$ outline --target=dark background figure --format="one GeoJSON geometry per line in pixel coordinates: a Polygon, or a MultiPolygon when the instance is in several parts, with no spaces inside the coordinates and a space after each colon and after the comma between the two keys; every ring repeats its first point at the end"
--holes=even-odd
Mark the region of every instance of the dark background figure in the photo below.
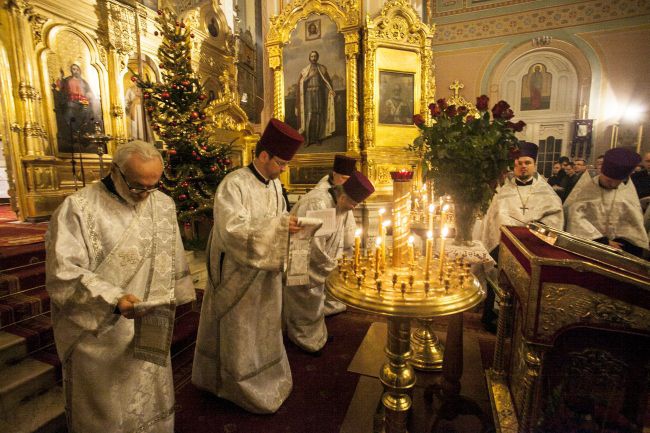
{"type": "Polygon", "coordinates": [[[99,100],[95,96],[87,81],[81,75],[81,69],[79,65],[73,63],[70,67],[70,75],[65,78],[62,68],[60,72],[61,78],[52,85],[54,98],[57,129],[58,151],[63,152],[89,152],[93,153],[97,150],[84,145],[83,134],[94,132],[95,128],[94,122],[99,122],[103,131],[103,125],[99,100]]]}
{"type": "Polygon", "coordinates": [[[379,112],[379,122],[390,124],[412,124],[413,110],[402,97],[402,88],[400,84],[394,83],[391,87],[390,96],[381,104],[379,112]]]}
{"type": "Polygon", "coordinates": [[[648,207],[648,203],[650,200],[650,152],[647,152],[644,156],[642,162],[642,169],[632,174],[631,178],[635,186],[644,211],[648,207]]]}
{"type": "Polygon", "coordinates": [[[560,182],[560,186],[562,189],[561,193],[559,193],[563,203],[574,188],[580,177],[580,176],[575,170],[575,163],[570,161],[563,164],[563,170],[565,174],[560,182]]]}
{"type": "Polygon", "coordinates": [[[296,115],[299,126],[299,131],[305,138],[305,145],[320,144],[325,139],[333,134],[335,130],[335,112],[334,101],[335,93],[332,81],[325,66],[318,63],[319,55],[318,51],[311,51],[309,55],[310,64],[301,71],[299,80],[296,107],[296,115]]]}

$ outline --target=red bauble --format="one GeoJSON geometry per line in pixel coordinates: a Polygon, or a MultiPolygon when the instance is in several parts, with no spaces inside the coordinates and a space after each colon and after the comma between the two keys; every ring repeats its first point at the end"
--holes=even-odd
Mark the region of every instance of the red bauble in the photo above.
{"type": "Polygon", "coordinates": [[[148,112],[152,112],[154,111],[154,107],[152,106],[148,106],[147,109],[148,112]]]}
{"type": "Polygon", "coordinates": [[[186,199],[187,197],[188,196],[184,194],[180,194],[178,197],[179,201],[180,199],[181,201],[186,199]]]}
{"type": "Polygon", "coordinates": [[[173,84],[171,86],[172,89],[176,89],[179,87],[177,85],[173,84]]]}
{"type": "Polygon", "coordinates": [[[195,156],[198,154],[194,151],[193,150],[191,154],[193,155],[191,156],[195,156]]]}
{"type": "Polygon", "coordinates": [[[187,182],[182,182],[181,185],[183,187],[188,187],[189,183],[187,182]]]}
{"type": "Polygon", "coordinates": [[[226,165],[230,165],[231,164],[231,160],[227,159],[225,159],[224,162],[226,165]]]}
{"type": "Polygon", "coordinates": [[[158,10],[157,11],[158,15],[162,15],[163,13],[164,12],[160,9],[158,10]]]}
{"type": "Polygon", "coordinates": [[[160,69],[164,69],[164,64],[162,63],[160,63],[159,66],[160,69]]]}
{"type": "Polygon", "coordinates": [[[211,166],[213,167],[210,167],[210,169],[212,172],[216,171],[216,167],[215,166],[211,166]]]}
{"type": "Polygon", "coordinates": [[[197,156],[196,159],[198,161],[202,160],[201,159],[200,156],[197,156]]]}
{"type": "Polygon", "coordinates": [[[166,92],[163,92],[161,95],[162,98],[167,99],[170,97],[170,93],[166,92]]]}
{"type": "Polygon", "coordinates": [[[158,30],[157,32],[156,30],[154,33],[155,36],[158,36],[159,34],[158,30]]]}
{"type": "Polygon", "coordinates": [[[206,119],[206,116],[203,112],[200,117],[202,121],[203,120],[206,119]]]}
{"type": "Polygon", "coordinates": [[[198,126],[200,127],[197,127],[197,131],[200,132],[202,132],[204,128],[202,126],[198,126]]]}
{"type": "Polygon", "coordinates": [[[207,151],[207,146],[202,146],[202,149],[205,151],[207,151]]]}
{"type": "Polygon", "coordinates": [[[177,153],[177,151],[176,150],[172,148],[173,149],[171,149],[167,152],[172,155],[176,155],[177,153]]]}
{"type": "Polygon", "coordinates": [[[200,94],[198,98],[200,100],[204,100],[206,99],[206,95],[202,94],[200,94]]]}
{"type": "Polygon", "coordinates": [[[197,119],[199,117],[199,113],[194,111],[190,114],[190,115],[192,119],[197,119]]]}
{"type": "Polygon", "coordinates": [[[181,84],[185,86],[189,86],[190,85],[190,81],[186,80],[182,81],[181,84]]]}
{"type": "Polygon", "coordinates": [[[137,80],[137,76],[132,76],[131,79],[132,82],[136,82],[137,80]]]}
{"type": "Polygon", "coordinates": [[[143,96],[144,99],[148,99],[150,98],[150,94],[148,93],[144,93],[143,96]]]}
{"type": "Polygon", "coordinates": [[[195,36],[192,32],[190,35],[191,38],[194,38],[195,36]]]}

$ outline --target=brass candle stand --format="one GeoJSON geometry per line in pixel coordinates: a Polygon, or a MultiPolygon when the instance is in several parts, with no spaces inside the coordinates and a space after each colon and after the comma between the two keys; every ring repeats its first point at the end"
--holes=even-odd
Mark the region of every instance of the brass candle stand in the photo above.
{"type": "MultiPolygon", "coordinates": [[[[330,294],[345,304],[370,312],[387,316],[388,328],[387,342],[385,350],[388,360],[381,368],[379,376],[385,391],[381,399],[386,412],[385,433],[405,433],[407,416],[411,403],[410,393],[415,383],[414,371],[409,362],[412,353],[409,340],[411,319],[457,314],[474,306],[482,301],[484,293],[477,279],[471,274],[469,264],[461,259],[443,263],[441,279],[439,272],[427,272],[424,265],[427,257],[416,258],[411,262],[396,261],[394,256],[382,264],[381,254],[361,254],[358,261],[344,256],[325,282],[330,294]]],[[[440,269],[440,260],[431,260],[431,267],[436,270],[440,269]]]]}

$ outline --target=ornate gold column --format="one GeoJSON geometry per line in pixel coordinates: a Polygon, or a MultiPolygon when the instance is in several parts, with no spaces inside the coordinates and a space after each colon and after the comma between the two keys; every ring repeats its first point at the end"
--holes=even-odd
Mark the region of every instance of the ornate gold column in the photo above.
{"type": "Polygon", "coordinates": [[[273,116],[280,120],[284,120],[284,84],[282,64],[283,61],[282,56],[282,45],[268,46],[269,58],[269,66],[273,71],[274,81],[274,101],[273,116]]]}
{"type": "MultiPolygon", "coordinates": [[[[348,139],[348,151],[359,153],[359,124],[358,97],[356,91],[347,92],[347,115],[348,139]]],[[[359,34],[356,32],[344,32],[345,46],[345,53],[347,61],[347,66],[346,70],[347,76],[347,86],[353,89],[357,89],[358,84],[357,79],[357,57],[359,53],[359,34]]]]}
{"type": "Polygon", "coordinates": [[[531,343],[524,343],[525,353],[524,358],[526,366],[526,371],[523,380],[523,392],[520,418],[520,432],[532,432],[534,416],[533,411],[533,404],[535,400],[539,383],[543,356],[540,351],[533,347],[531,343]]]}
{"type": "Polygon", "coordinates": [[[19,134],[21,154],[25,156],[36,156],[51,155],[51,151],[43,124],[43,118],[41,102],[42,94],[36,73],[38,69],[34,49],[34,42],[31,30],[30,22],[40,26],[46,20],[37,14],[26,0],[21,1],[9,0],[3,4],[8,13],[9,31],[13,49],[11,53],[14,66],[14,82],[18,86],[12,92],[19,97],[16,101],[16,124],[12,125],[12,130],[19,134]]]}

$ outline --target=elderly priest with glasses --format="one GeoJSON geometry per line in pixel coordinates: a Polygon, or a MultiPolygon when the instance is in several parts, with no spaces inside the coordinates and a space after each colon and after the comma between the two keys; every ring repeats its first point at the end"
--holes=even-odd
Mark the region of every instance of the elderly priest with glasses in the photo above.
{"type": "Polygon", "coordinates": [[[174,203],[171,198],[156,190],[163,168],[162,156],[150,143],[133,141],[119,147],[114,155],[110,176],[67,197],[52,217],[46,239],[46,287],[51,299],[53,329],[57,350],[62,363],[68,430],[72,432],[96,432],[133,431],[174,433],[174,393],[169,352],[176,305],[194,300],[194,291],[179,232],[174,203]]]}
{"type": "Polygon", "coordinates": [[[279,177],[304,141],[303,137],[291,127],[276,119],[271,119],[256,147],[254,160],[251,164],[228,174],[220,184],[215,194],[214,211],[214,224],[208,246],[208,282],[202,308],[191,381],[198,387],[230,401],[253,413],[275,413],[292,391],[292,378],[283,340],[281,325],[282,293],[282,274],[287,263],[289,234],[300,231],[296,217],[288,215],[279,177]]]}

